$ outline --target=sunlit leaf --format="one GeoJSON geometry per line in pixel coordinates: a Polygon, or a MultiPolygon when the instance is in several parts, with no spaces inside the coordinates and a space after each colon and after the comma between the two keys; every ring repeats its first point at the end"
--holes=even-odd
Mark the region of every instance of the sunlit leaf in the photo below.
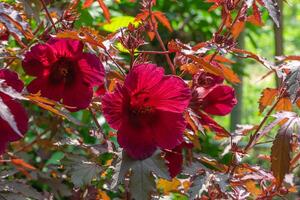
{"type": "Polygon", "coordinates": [[[278,90],[276,89],[271,88],[268,88],[264,89],[261,96],[259,100],[259,108],[261,114],[267,106],[271,106],[275,99],[278,94],[278,90]]]}

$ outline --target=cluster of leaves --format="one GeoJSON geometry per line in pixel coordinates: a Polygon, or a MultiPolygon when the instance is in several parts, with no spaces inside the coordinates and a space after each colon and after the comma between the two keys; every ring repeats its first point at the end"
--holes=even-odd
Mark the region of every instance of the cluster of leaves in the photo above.
{"type": "MultiPolygon", "coordinates": [[[[68,199],[140,199],[157,198],[174,193],[190,199],[270,199],[276,196],[282,197],[286,194],[296,192],[293,175],[300,159],[299,137],[300,129],[300,116],[295,111],[300,108],[300,56],[286,56],[278,57],[280,64],[276,65],[253,53],[237,47],[237,39],[247,23],[263,26],[260,9],[265,7],[274,21],[279,26],[279,12],[275,0],[209,0],[202,4],[211,4],[210,12],[220,8],[222,20],[218,28],[209,40],[200,42],[195,45],[186,44],[175,38],[170,41],[163,41],[158,29],[160,25],[168,31],[173,32],[171,24],[163,12],[154,9],[156,5],[156,0],[144,0],[139,3],[140,11],[123,26],[112,32],[99,32],[99,26],[75,28],[75,24],[80,15],[80,10],[96,8],[103,13],[104,26],[115,23],[109,9],[103,0],[67,1],[66,2],[46,0],[12,1],[0,2],[0,67],[11,69],[19,73],[26,84],[31,80],[20,69],[20,63],[25,53],[35,44],[46,40],[50,37],[75,39],[84,43],[88,51],[97,54],[105,66],[106,72],[105,90],[111,92],[124,83],[125,75],[134,65],[148,61],[154,56],[165,56],[166,67],[173,76],[177,74],[192,87],[195,76],[200,70],[222,78],[231,84],[239,84],[240,80],[230,66],[234,63],[230,58],[235,57],[242,59],[252,58],[269,70],[267,76],[275,73],[279,80],[278,88],[267,88],[263,91],[259,104],[260,111],[263,117],[259,125],[239,125],[235,131],[231,133],[217,123],[212,117],[189,107],[184,114],[188,126],[184,133],[185,141],[193,144],[193,148],[185,148],[181,156],[183,160],[183,171],[174,178],[170,178],[166,152],[157,151],[150,157],[143,160],[133,160],[120,148],[116,139],[116,132],[103,122],[101,98],[95,94],[88,109],[75,113],[70,113],[67,107],[60,102],[53,101],[39,95],[9,90],[0,78],[0,91],[15,99],[24,100],[30,116],[30,128],[24,139],[14,142],[1,159],[0,196],[5,199],[68,199]],[[246,162],[248,153],[267,138],[273,138],[269,155],[259,157],[271,164],[269,168],[246,162]],[[222,148],[223,154],[214,159],[202,149],[203,143],[211,134],[222,148]],[[150,44],[157,41],[161,50],[149,49],[150,44]],[[219,158],[228,156],[228,161],[219,158]],[[276,137],[272,137],[272,132],[276,132],[276,137]]],[[[5,111],[5,104],[0,100],[0,117],[13,127],[14,122],[5,111]]],[[[127,0],[132,4],[137,4],[132,0],[127,0]]],[[[121,3],[115,0],[114,4],[121,3]]]]}

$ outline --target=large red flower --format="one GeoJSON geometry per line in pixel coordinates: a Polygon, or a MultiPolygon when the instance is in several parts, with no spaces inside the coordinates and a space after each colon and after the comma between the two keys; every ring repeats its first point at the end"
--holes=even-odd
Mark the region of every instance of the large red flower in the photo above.
{"type": "Polygon", "coordinates": [[[0,140],[0,155],[4,152],[6,147],[9,142],[15,141],[21,139],[26,132],[28,128],[28,118],[26,113],[24,109],[20,103],[16,101],[10,96],[9,96],[7,91],[13,92],[13,90],[17,92],[21,92],[23,88],[23,83],[18,77],[16,73],[10,71],[5,69],[1,69],[0,72],[0,102],[1,111],[0,112],[0,135],[1,133],[0,140]]]}
{"type": "Polygon", "coordinates": [[[123,86],[118,86],[115,92],[106,94],[103,98],[102,103],[103,109],[103,113],[110,126],[118,131],[117,139],[121,147],[123,147],[128,154],[135,159],[144,159],[152,155],[157,148],[166,149],[172,149],[182,142],[183,138],[183,132],[186,126],[186,123],[183,117],[183,113],[189,104],[190,96],[190,90],[183,80],[175,76],[164,76],[164,69],[153,64],[141,64],[134,67],[129,73],[126,78],[123,86]]]}
{"type": "Polygon", "coordinates": [[[74,111],[88,107],[91,101],[93,94],[93,87],[102,85],[104,77],[104,69],[102,64],[96,55],[89,53],[83,53],[83,45],[80,41],[68,39],[57,39],[51,38],[46,44],[38,44],[32,47],[30,51],[26,53],[22,64],[25,71],[27,74],[37,77],[27,87],[28,91],[32,93],[36,93],[40,92],[42,96],[46,97],[53,100],[58,101],[62,100],[62,103],[68,106],[71,111],[74,111]]]}

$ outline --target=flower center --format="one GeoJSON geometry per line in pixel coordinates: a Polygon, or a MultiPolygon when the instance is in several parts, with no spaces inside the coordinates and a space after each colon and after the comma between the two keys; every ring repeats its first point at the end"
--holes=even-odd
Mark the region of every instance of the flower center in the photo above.
{"type": "Polygon", "coordinates": [[[61,58],[53,64],[50,74],[50,79],[51,83],[56,84],[63,82],[67,84],[71,84],[73,81],[75,77],[75,63],[65,58],[61,58]]]}
{"type": "Polygon", "coordinates": [[[150,97],[149,92],[143,91],[142,91],[135,94],[131,97],[130,103],[131,113],[134,115],[143,115],[153,113],[154,109],[153,108],[149,103],[150,97]]]}

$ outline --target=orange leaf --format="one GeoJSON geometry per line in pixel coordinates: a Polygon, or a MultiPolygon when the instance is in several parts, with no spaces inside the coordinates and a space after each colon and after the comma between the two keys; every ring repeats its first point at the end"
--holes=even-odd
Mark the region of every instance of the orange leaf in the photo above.
{"type": "Polygon", "coordinates": [[[298,107],[299,109],[300,107],[300,98],[296,103],[296,104],[298,107]]]}
{"type": "Polygon", "coordinates": [[[214,66],[208,62],[207,62],[203,59],[193,55],[185,55],[190,58],[194,61],[199,64],[199,68],[200,67],[205,70],[205,71],[218,76],[224,77],[222,70],[222,69],[218,68],[220,67],[214,66]]]}
{"type": "Polygon", "coordinates": [[[180,67],[180,71],[181,70],[192,75],[196,74],[199,70],[199,67],[196,65],[192,63],[188,63],[190,64],[185,64],[180,67]]]}
{"type": "Polygon", "coordinates": [[[104,49],[105,49],[105,47],[102,42],[103,41],[103,37],[99,35],[98,35],[97,31],[87,28],[83,27],[85,28],[82,28],[78,31],[72,30],[68,30],[57,33],[56,37],[59,38],[67,38],[74,39],[89,43],[92,45],[98,46],[104,49]]]}
{"type": "Polygon", "coordinates": [[[261,96],[259,100],[259,109],[260,113],[262,113],[266,107],[272,105],[273,101],[274,102],[276,95],[277,97],[278,91],[279,90],[271,88],[267,88],[265,89],[264,89],[261,96]]]}
{"type": "Polygon", "coordinates": [[[149,31],[147,33],[151,41],[153,40],[155,36],[155,32],[149,31]]]}
{"type": "Polygon", "coordinates": [[[225,79],[233,83],[240,83],[240,80],[237,74],[230,68],[225,66],[226,65],[219,64],[222,68],[222,69],[225,79]]]}
{"type": "Polygon", "coordinates": [[[105,191],[101,190],[98,191],[97,199],[95,200],[110,200],[111,199],[107,194],[105,191]]]}
{"type": "Polygon", "coordinates": [[[98,2],[100,6],[103,11],[104,16],[109,23],[110,23],[110,14],[109,10],[105,4],[103,0],[98,0],[98,2]]]}
{"type": "Polygon", "coordinates": [[[11,159],[11,163],[18,167],[20,167],[31,170],[35,170],[37,169],[33,166],[29,164],[22,159],[21,159],[15,158],[17,159],[11,159]]]}
{"type": "Polygon", "coordinates": [[[157,188],[161,189],[165,195],[169,194],[171,192],[178,191],[180,186],[181,186],[181,182],[176,178],[174,178],[170,181],[163,179],[160,178],[157,182],[157,188]]]}
{"type": "Polygon", "coordinates": [[[142,12],[136,15],[135,20],[136,21],[143,21],[147,19],[149,15],[149,12],[146,10],[142,10],[142,12]]]}
{"type": "MultiPolygon", "coordinates": [[[[224,63],[234,64],[235,62],[223,56],[219,55],[215,55],[213,59],[216,61],[224,63]]],[[[206,56],[205,55],[205,60],[208,60],[209,61],[213,55],[214,54],[210,54],[206,56]]]]}
{"type": "Polygon", "coordinates": [[[244,184],[248,191],[249,192],[253,195],[258,196],[261,194],[262,194],[262,189],[261,191],[260,187],[257,187],[256,182],[252,180],[247,180],[244,184]]]}
{"type": "Polygon", "coordinates": [[[292,104],[289,98],[285,97],[286,98],[281,98],[276,107],[275,108],[276,111],[292,111],[292,104]]]}
{"type": "Polygon", "coordinates": [[[86,0],[83,5],[82,8],[87,8],[91,6],[94,1],[95,0],[86,0]]]}
{"type": "Polygon", "coordinates": [[[240,34],[244,29],[245,23],[245,21],[237,21],[233,26],[231,30],[232,35],[236,40],[240,34]]]}
{"type": "Polygon", "coordinates": [[[263,26],[263,23],[261,18],[261,14],[258,8],[258,7],[254,1],[253,6],[253,13],[252,15],[248,17],[247,21],[248,21],[253,24],[257,26],[263,26]]]}
{"type": "Polygon", "coordinates": [[[164,15],[165,14],[159,11],[155,11],[154,13],[153,11],[153,14],[162,24],[163,25],[171,32],[173,31],[170,23],[166,16],[164,15]]]}

